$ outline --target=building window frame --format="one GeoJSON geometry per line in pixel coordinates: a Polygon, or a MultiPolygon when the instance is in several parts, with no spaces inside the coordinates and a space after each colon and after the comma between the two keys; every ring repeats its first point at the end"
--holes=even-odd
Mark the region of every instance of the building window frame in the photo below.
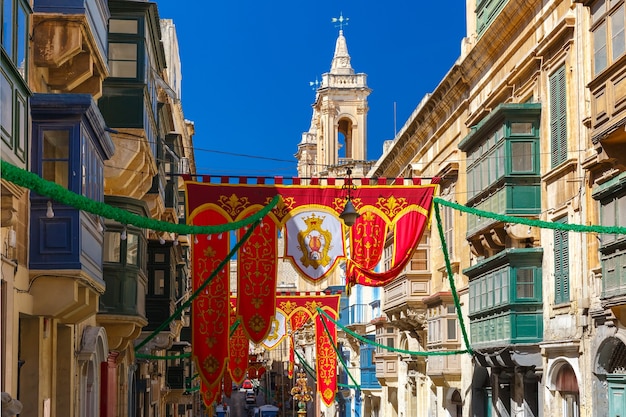
{"type": "Polygon", "coordinates": [[[28,79],[28,55],[29,35],[30,27],[29,23],[32,10],[29,3],[25,0],[4,0],[0,12],[0,42],[1,48],[9,62],[11,62],[15,69],[21,76],[24,80],[28,79]]]}
{"type": "Polygon", "coordinates": [[[567,100],[567,93],[566,70],[565,64],[563,64],[549,76],[550,125],[550,139],[551,149],[550,156],[551,168],[553,169],[561,165],[567,160],[568,151],[567,100]]]}
{"type": "Polygon", "coordinates": [[[619,60],[626,52],[626,38],[625,34],[626,18],[626,5],[624,0],[599,0],[590,5],[592,42],[593,46],[593,72],[595,77],[619,60]]]}
{"type": "Polygon", "coordinates": [[[108,43],[108,62],[111,73],[111,78],[146,82],[145,56],[146,50],[144,37],[144,20],[138,17],[134,18],[123,18],[113,17],[109,20],[108,43]],[[135,27],[136,31],[129,29],[124,29],[124,25],[127,28],[135,27]],[[118,48],[117,47],[127,47],[125,51],[118,48]],[[135,68],[130,68],[132,63],[135,68]]]}
{"type": "MultiPolygon", "coordinates": [[[[569,265],[569,232],[565,230],[555,229],[553,233],[554,239],[554,301],[555,305],[570,303],[570,288],[569,265]]],[[[554,223],[568,224],[567,216],[554,220],[554,223]]]]}

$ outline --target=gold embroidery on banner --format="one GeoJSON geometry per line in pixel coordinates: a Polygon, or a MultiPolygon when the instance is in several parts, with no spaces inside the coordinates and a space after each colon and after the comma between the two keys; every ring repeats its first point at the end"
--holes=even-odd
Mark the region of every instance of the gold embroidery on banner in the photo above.
{"type": "Polygon", "coordinates": [[[203,362],[203,368],[208,372],[212,374],[216,372],[219,368],[219,364],[215,356],[211,355],[209,355],[203,362]]]}
{"type": "Polygon", "coordinates": [[[233,219],[246,208],[250,205],[249,199],[246,197],[238,198],[234,193],[229,197],[223,195],[218,198],[218,203],[233,219]]]}
{"type": "MultiPolygon", "coordinates": [[[[291,210],[295,207],[295,199],[292,197],[287,197],[281,196],[281,197],[276,205],[272,210],[278,219],[282,220],[289,212],[291,210]]],[[[266,200],[266,204],[268,204],[273,200],[269,196],[266,200]]]]}
{"type": "Polygon", "coordinates": [[[326,267],[330,264],[331,259],[328,253],[331,248],[332,234],[327,230],[322,229],[321,227],[325,217],[317,217],[314,213],[309,217],[303,219],[307,226],[307,229],[298,233],[299,248],[303,255],[300,260],[305,267],[312,266],[315,270],[320,266],[326,267]]]}
{"type": "Polygon", "coordinates": [[[400,211],[409,206],[406,198],[397,198],[393,196],[388,198],[379,197],[376,206],[392,220],[400,211]]]}
{"type": "Polygon", "coordinates": [[[211,258],[215,257],[216,253],[215,249],[213,247],[209,246],[208,246],[204,249],[203,254],[206,258],[211,258]]]}
{"type": "Polygon", "coordinates": [[[326,388],[324,391],[323,395],[326,400],[326,403],[330,402],[330,399],[334,397],[334,393],[330,388],[326,388]]]}
{"type": "Polygon", "coordinates": [[[305,303],[307,309],[313,313],[316,313],[318,307],[322,307],[324,305],[321,303],[319,303],[315,301],[311,301],[305,303]]]}
{"type": "Polygon", "coordinates": [[[257,310],[258,309],[263,305],[263,301],[265,301],[261,298],[252,298],[251,302],[254,306],[257,310]]]}
{"type": "Polygon", "coordinates": [[[292,311],[297,307],[297,304],[291,301],[287,301],[285,302],[281,302],[280,305],[281,309],[284,311],[287,316],[291,315],[292,311]]]}
{"type": "Polygon", "coordinates": [[[250,328],[252,328],[255,332],[259,332],[261,330],[265,327],[266,322],[263,318],[263,317],[258,314],[256,314],[252,316],[252,317],[249,321],[250,328]]]}

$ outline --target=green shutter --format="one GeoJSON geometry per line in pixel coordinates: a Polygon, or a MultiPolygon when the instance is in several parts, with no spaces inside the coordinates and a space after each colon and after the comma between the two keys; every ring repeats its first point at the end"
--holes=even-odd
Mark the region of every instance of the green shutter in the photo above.
{"type": "MultiPolygon", "coordinates": [[[[570,301],[569,284],[569,253],[568,232],[563,230],[554,230],[554,266],[555,288],[555,304],[565,303],[570,301]]],[[[567,223],[566,218],[554,221],[561,223],[567,223]]]]}
{"type": "Polygon", "coordinates": [[[550,116],[551,148],[551,167],[554,168],[567,160],[567,122],[566,99],[565,67],[564,65],[549,77],[550,99],[550,116]]]}

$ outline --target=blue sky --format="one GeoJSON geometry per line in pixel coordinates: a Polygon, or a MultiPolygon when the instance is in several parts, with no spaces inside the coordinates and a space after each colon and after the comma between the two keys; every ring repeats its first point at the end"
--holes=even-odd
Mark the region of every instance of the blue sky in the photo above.
{"type": "Polygon", "coordinates": [[[443,0],[438,2],[361,0],[345,1],[324,0],[312,2],[299,0],[262,2],[246,0],[220,1],[207,0],[190,2],[159,0],[158,4],[160,17],[175,20],[182,63],[182,101],[185,117],[195,123],[196,133],[194,139],[197,173],[208,175],[261,176],[293,176],[297,175],[295,155],[302,133],[309,129],[315,92],[308,84],[329,70],[339,29],[330,19],[342,15],[349,20],[344,30],[352,65],[356,72],[367,74],[369,87],[373,90],[369,98],[367,159],[376,161],[382,153],[382,142],[394,138],[394,102],[396,118],[395,127],[399,131],[423,96],[434,89],[459,56],[461,41],[465,34],[465,0],[443,0]]]}

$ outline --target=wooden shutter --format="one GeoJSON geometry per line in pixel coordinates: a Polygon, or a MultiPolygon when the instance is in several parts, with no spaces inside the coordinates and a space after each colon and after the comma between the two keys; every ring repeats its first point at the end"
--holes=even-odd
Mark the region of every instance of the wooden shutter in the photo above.
{"type": "Polygon", "coordinates": [[[565,67],[564,65],[549,77],[550,99],[550,111],[551,153],[551,167],[553,168],[564,162],[567,158],[567,123],[565,67]]]}
{"type": "MultiPolygon", "coordinates": [[[[569,253],[568,232],[563,230],[554,230],[554,266],[555,288],[555,304],[565,303],[570,301],[569,286],[569,253]]],[[[554,222],[567,223],[566,219],[564,218],[554,222]]]]}

